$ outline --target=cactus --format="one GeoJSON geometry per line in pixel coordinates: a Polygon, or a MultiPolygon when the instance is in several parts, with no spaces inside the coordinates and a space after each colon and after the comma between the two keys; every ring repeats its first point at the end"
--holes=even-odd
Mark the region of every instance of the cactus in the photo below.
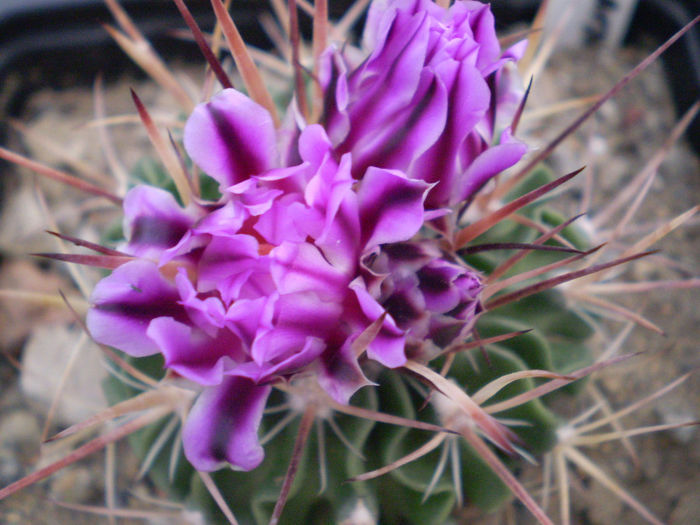
{"type": "MultiPolygon", "coordinates": [[[[429,436],[423,431],[385,425],[344,415],[318,417],[317,429],[308,442],[286,510],[290,524],[304,516],[303,522],[338,522],[361,507],[384,523],[444,523],[458,503],[474,504],[490,512],[510,498],[510,490],[468,444],[456,438],[445,440],[437,450],[379,479],[348,484],[343,482],[366,471],[391,463],[425,444],[429,436]],[[461,486],[455,486],[450,471],[441,455],[454,455],[461,466],[461,486]],[[334,428],[339,428],[343,438],[339,438],[334,428]],[[325,420],[333,418],[333,427],[325,420]]],[[[586,322],[566,306],[561,294],[551,289],[481,316],[475,328],[481,339],[514,332],[528,332],[488,346],[483,352],[472,348],[470,357],[458,353],[449,376],[469,394],[504,375],[533,369],[548,370],[564,375],[592,364],[588,340],[593,331],[586,322]]],[[[289,462],[300,415],[297,408],[264,416],[259,434],[264,436],[287,417],[294,417],[266,446],[266,460],[252,472],[234,472],[227,468],[213,475],[239,522],[266,523],[278,497],[279,485],[289,462]]],[[[184,456],[178,443],[177,415],[164,422],[129,436],[134,449],[142,459],[150,454],[148,472],[159,487],[174,497],[206,510],[210,519],[224,519],[184,456]],[[163,443],[164,429],[170,426],[167,442],[163,443]]],[[[437,408],[420,409],[426,402],[427,389],[415,390],[416,383],[393,373],[375,371],[379,375],[370,378],[381,386],[377,390],[363,389],[352,399],[354,406],[445,425],[437,408]]],[[[560,422],[543,401],[536,399],[498,415],[525,423],[514,429],[528,453],[540,455],[552,449],[560,422]]],[[[474,243],[524,242],[533,241],[530,229],[498,225],[474,243]]],[[[562,259],[561,252],[536,252],[523,259],[511,272],[518,273],[562,259]]],[[[137,396],[139,392],[116,377],[110,377],[105,386],[112,404],[137,396]]],[[[487,274],[507,258],[499,251],[465,257],[469,263],[487,274]]],[[[551,174],[542,167],[507,199],[511,200],[553,179],[551,174]]],[[[494,403],[528,391],[539,382],[535,379],[524,379],[505,388],[493,398],[494,403]]],[[[153,377],[162,378],[164,365],[158,355],[149,358],[133,359],[132,364],[153,377]]],[[[526,214],[553,228],[564,222],[544,205],[533,205],[526,214]]],[[[583,234],[569,225],[561,235],[579,249],[587,247],[583,234]]],[[[280,391],[269,406],[295,405],[280,391]]],[[[581,381],[570,384],[563,391],[575,392],[581,381]]],[[[514,467],[518,461],[510,457],[507,463],[514,467]]],[[[156,180],[167,180],[162,173],[156,180]]]]}
{"type": "Polygon", "coordinates": [[[95,341],[120,351],[114,359],[120,369],[103,386],[115,408],[95,421],[145,408],[149,410],[125,433],[154,483],[172,498],[202,510],[211,522],[236,519],[239,523],[446,523],[467,505],[493,512],[515,495],[541,523],[552,523],[513,473],[524,459],[559,450],[564,423],[549,407],[552,392],[577,395],[590,373],[622,358],[596,362],[591,348],[596,319],[585,315],[556,284],[590,277],[650,253],[637,250],[595,265],[575,265],[598,250],[582,229],[553,210],[543,198],[579,173],[557,177],[542,163],[549,150],[519,164],[528,149],[515,135],[527,95],[516,79],[513,66],[524,52],[523,42],[501,50],[487,4],[457,1],[450,8],[425,0],[373,1],[367,16],[363,50],[328,45],[327,2],[316,2],[310,76],[302,69],[295,1],[290,3],[293,99],[287,108],[278,107],[282,96],[270,94],[219,0],[212,2],[246,89],[237,91],[181,1],[176,1],[223,90],[191,109],[182,134],[166,142],[135,92],[134,103],[160,158],[141,161],[123,200],[124,224],[106,233],[101,246],[79,241],[99,256],[46,255],[53,258],[111,270],[95,287],[85,325],[95,341]],[[503,184],[499,174],[516,164],[525,166],[503,184]]]}

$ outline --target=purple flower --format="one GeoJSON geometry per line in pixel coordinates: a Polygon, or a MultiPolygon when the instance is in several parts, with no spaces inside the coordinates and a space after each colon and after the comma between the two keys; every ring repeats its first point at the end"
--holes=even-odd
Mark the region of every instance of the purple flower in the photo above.
{"type": "Polygon", "coordinates": [[[512,110],[512,100],[517,97],[509,83],[501,83],[503,67],[524,51],[521,43],[502,53],[494,29],[494,21],[488,5],[472,1],[456,1],[447,11],[428,0],[406,0],[382,1],[374,0],[369,12],[364,37],[365,46],[370,50],[369,56],[359,64],[353,64],[344,53],[330,49],[324,54],[319,77],[325,92],[325,113],[323,121],[338,155],[351,152],[353,156],[352,175],[357,179],[363,177],[369,166],[402,170],[411,178],[434,184],[425,202],[430,210],[461,203],[469,199],[493,176],[516,163],[526,151],[525,146],[513,138],[508,128],[496,129],[496,122],[503,123],[503,113],[512,110]]]}
{"type": "Polygon", "coordinates": [[[427,356],[435,347],[444,348],[470,327],[480,309],[479,295],[483,287],[479,277],[475,272],[456,260],[450,260],[432,243],[425,241],[388,244],[382,247],[381,251],[370,255],[364,260],[370,292],[392,317],[400,328],[406,331],[408,350],[413,355],[427,356]]]}
{"type": "MultiPolygon", "coordinates": [[[[384,308],[368,290],[360,261],[384,245],[410,240],[425,222],[424,201],[431,185],[421,180],[410,180],[401,171],[370,166],[359,183],[352,178],[351,154],[337,156],[324,130],[318,124],[302,129],[296,147],[300,163],[285,166],[277,148],[277,133],[266,110],[241,93],[229,88],[195,109],[185,128],[185,146],[192,159],[219,183],[223,197],[220,201],[181,208],[165,190],[137,186],[126,195],[124,207],[127,242],[122,250],[136,257],[118,268],[96,285],[86,321],[93,338],[137,357],[159,353],[164,356],[166,367],[202,388],[183,430],[184,450],[190,462],[199,470],[211,470],[228,463],[245,470],[256,467],[264,456],[256,435],[271,384],[281,378],[290,379],[299,374],[315,374],[320,384],[335,401],[345,404],[356,390],[368,383],[350,346],[361,333],[386,312],[384,308]]],[[[389,314],[366,352],[368,357],[390,368],[405,364],[405,332],[389,314]]]]}

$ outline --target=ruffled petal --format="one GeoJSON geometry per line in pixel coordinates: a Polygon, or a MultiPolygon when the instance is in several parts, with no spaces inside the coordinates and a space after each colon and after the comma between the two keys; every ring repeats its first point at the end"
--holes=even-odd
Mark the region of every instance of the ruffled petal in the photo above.
{"type": "Polygon", "coordinates": [[[511,137],[509,130],[505,130],[501,136],[501,143],[487,149],[475,158],[461,177],[461,186],[456,193],[461,201],[469,199],[477,192],[494,176],[517,163],[527,151],[527,146],[511,137]]]}
{"type": "Polygon", "coordinates": [[[406,240],[412,237],[424,223],[423,204],[425,196],[431,185],[419,180],[409,180],[403,173],[393,170],[387,170],[371,167],[367,171],[358,191],[357,190],[362,231],[362,244],[367,250],[381,244],[406,240]]]}
{"type": "MultiPolygon", "coordinates": [[[[375,48],[373,53],[361,67],[352,74],[349,80],[349,88],[352,94],[350,98],[351,103],[347,111],[351,124],[347,137],[339,147],[341,152],[356,151],[356,146],[365,138],[374,134],[379,129],[391,124],[397,113],[411,103],[420,84],[429,38],[429,21],[426,13],[412,14],[400,11],[396,11],[390,26],[387,30],[383,47],[375,48]]],[[[332,129],[331,136],[336,133],[332,129]]]]}
{"type": "Polygon", "coordinates": [[[163,277],[154,263],[141,260],[134,260],[119,267],[96,285],[91,297],[92,308],[88,312],[86,321],[89,332],[96,341],[116,348],[136,357],[159,353],[159,348],[155,342],[147,336],[147,328],[152,320],[159,317],[172,317],[185,323],[188,319],[183,306],[177,303],[180,299],[177,288],[163,277]]]}
{"type": "Polygon", "coordinates": [[[299,138],[298,146],[300,157],[309,164],[314,172],[324,161],[331,150],[332,146],[331,142],[326,133],[326,130],[321,126],[317,124],[313,124],[305,127],[299,138]]]}
{"type": "MultiPolygon", "coordinates": [[[[421,72],[420,82],[410,103],[392,114],[386,116],[385,120],[374,124],[362,134],[356,135],[352,150],[353,156],[353,175],[357,178],[361,178],[369,166],[378,166],[389,169],[407,170],[413,161],[432,146],[444,130],[448,109],[448,100],[445,85],[433,72],[426,69],[421,72]]],[[[422,178],[419,173],[413,178],[422,178]]]]}
{"type": "Polygon", "coordinates": [[[347,109],[349,103],[348,78],[347,80],[348,68],[342,55],[334,46],[330,46],[320,57],[318,78],[324,93],[324,125],[331,134],[330,139],[333,144],[339,144],[345,139],[350,128],[350,122],[347,109]]]}
{"type": "Polygon", "coordinates": [[[235,235],[249,216],[243,205],[237,201],[230,201],[223,206],[209,213],[192,228],[193,233],[200,235],[208,234],[215,235],[235,235]]]}
{"type": "Polygon", "coordinates": [[[310,210],[300,200],[300,195],[288,194],[274,201],[268,211],[260,216],[254,226],[256,232],[272,245],[278,245],[285,241],[294,242],[303,242],[308,234],[307,222],[310,210]]]}
{"type": "Polygon", "coordinates": [[[458,169],[457,160],[460,147],[468,135],[483,117],[489,107],[490,93],[487,84],[477,69],[469,64],[451,60],[446,60],[436,67],[436,74],[446,85],[448,100],[447,105],[449,109],[443,132],[435,144],[412,165],[411,172],[416,177],[431,183],[438,182],[437,186],[432,189],[427,199],[428,207],[438,207],[448,204],[453,204],[456,184],[455,176],[458,169]]]}
{"type": "Polygon", "coordinates": [[[199,297],[184,268],[180,268],[175,278],[176,285],[181,298],[180,304],[183,305],[189,317],[196,326],[214,338],[220,327],[221,329],[224,325],[225,309],[220,298],[212,296],[206,297],[203,299],[199,297]]]}
{"type": "Polygon", "coordinates": [[[202,254],[199,265],[197,288],[198,292],[206,292],[218,289],[221,293],[224,300],[227,304],[240,293],[240,289],[258,264],[258,242],[253,236],[240,234],[225,237],[219,236],[213,237],[202,254]]]}
{"type": "Polygon", "coordinates": [[[158,257],[163,251],[176,245],[182,238],[194,222],[194,217],[185,210],[179,206],[172,194],[159,188],[141,185],[133,188],[126,195],[124,201],[124,228],[125,236],[129,241],[124,251],[130,254],[143,257],[158,257]]]}
{"type": "Polygon", "coordinates": [[[284,193],[283,190],[266,187],[259,184],[257,178],[251,178],[234,185],[226,190],[235,195],[238,202],[244,206],[250,215],[255,216],[261,215],[268,211],[275,199],[284,193]]]}
{"type": "Polygon", "coordinates": [[[457,19],[467,14],[466,20],[471,28],[472,37],[479,45],[479,51],[476,63],[477,68],[481,71],[484,76],[490,74],[494,69],[494,65],[500,57],[501,51],[499,42],[495,30],[495,21],[489,5],[479,2],[472,1],[468,2],[457,2],[449,9],[449,15],[452,20],[457,19]]]}
{"type": "Polygon", "coordinates": [[[225,89],[206,103],[197,106],[188,120],[184,132],[184,144],[189,155],[204,171],[218,181],[224,189],[250,177],[267,171],[277,166],[278,160],[275,130],[273,120],[267,110],[243,94],[233,89],[225,89]]]}
{"type": "Polygon", "coordinates": [[[278,291],[283,295],[298,292],[311,291],[317,294],[323,301],[341,303],[346,294],[348,276],[330,264],[316,246],[308,243],[299,244],[284,242],[269,253],[272,260],[271,272],[278,291]]]}
{"type": "Polygon", "coordinates": [[[250,353],[250,349],[259,333],[257,332],[273,329],[273,325],[274,307],[278,298],[278,294],[274,293],[270,296],[251,299],[241,299],[237,300],[231,305],[226,313],[226,326],[239,337],[250,353]]]}
{"type": "Polygon", "coordinates": [[[443,260],[436,260],[421,268],[416,274],[419,281],[419,286],[425,301],[425,307],[432,312],[439,313],[445,313],[457,307],[462,296],[461,292],[455,285],[456,279],[465,272],[462,268],[443,260]]]}
{"type": "Polygon", "coordinates": [[[354,181],[351,176],[351,156],[347,154],[341,158],[339,166],[328,154],[315,176],[311,178],[305,192],[305,200],[311,208],[305,228],[310,236],[315,237],[315,243],[321,250],[328,261],[341,272],[352,273],[356,267],[359,248],[360,227],[356,193],[352,189],[354,181]]]}
{"type": "Polygon", "coordinates": [[[193,405],[183,429],[183,445],[185,454],[189,462],[199,471],[213,471],[228,463],[247,472],[258,466],[264,457],[264,452],[258,440],[258,430],[265,406],[271,387],[257,385],[247,377],[225,377],[223,382],[216,387],[205,389],[193,405]]]}
{"type": "Polygon", "coordinates": [[[165,359],[165,366],[173,370],[182,376],[203,386],[213,386],[222,382],[224,367],[231,368],[235,362],[243,358],[243,354],[239,340],[227,330],[219,330],[214,338],[200,330],[176,321],[169,317],[162,317],[154,320],[150,323],[147,334],[159,347],[165,359]]]}
{"type": "Polygon", "coordinates": [[[255,362],[261,365],[277,363],[289,357],[309,350],[301,350],[308,345],[308,337],[322,341],[326,340],[331,332],[337,327],[342,311],[342,305],[337,301],[326,302],[321,300],[317,294],[312,292],[301,292],[280,296],[275,305],[274,324],[268,329],[260,329],[252,348],[251,354],[255,362]]]}
{"type": "Polygon", "coordinates": [[[352,397],[360,388],[374,384],[366,378],[351,347],[354,338],[346,340],[342,347],[329,349],[320,356],[318,370],[318,382],[330,397],[338,403],[347,405],[352,397]]]}
{"type": "MultiPolygon", "coordinates": [[[[391,317],[387,315],[379,333],[367,348],[367,356],[387,367],[394,368],[405,365],[406,360],[404,349],[405,345],[405,333],[398,328],[391,317]]],[[[356,297],[360,311],[360,315],[364,318],[364,329],[384,314],[385,309],[370,296],[359,277],[349,285],[356,297]]]]}
{"type": "Polygon", "coordinates": [[[274,362],[269,362],[261,364],[251,361],[242,364],[229,372],[227,374],[250,378],[257,383],[264,383],[277,376],[288,375],[292,374],[298,371],[317,360],[326,347],[325,343],[320,339],[313,337],[306,337],[296,351],[289,354],[274,362]]]}

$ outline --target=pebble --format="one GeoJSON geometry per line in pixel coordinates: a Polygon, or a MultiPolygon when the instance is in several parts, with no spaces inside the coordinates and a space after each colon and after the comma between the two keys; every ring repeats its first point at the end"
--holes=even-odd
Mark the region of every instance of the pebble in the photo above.
{"type": "Polygon", "coordinates": [[[80,353],[63,386],[53,422],[60,425],[67,426],[86,419],[107,406],[101,386],[101,382],[106,375],[106,370],[101,361],[101,355],[95,344],[89,341],[81,329],[67,325],[54,324],[38,326],[24,347],[20,383],[23,391],[29,398],[38,402],[48,408],[52,403],[71,355],[78,348],[80,353]]]}
{"type": "Polygon", "coordinates": [[[29,411],[17,409],[0,418],[0,485],[4,486],[21,478],[24,473],[24,466],[38,449],[38,442],[41,431],[37,418],[29,411]]]}
{"type": "Polygon", "coordinates": [[[12,449],[5,446],[0,446],[0,484],[3,486],[7,485],[17,480],[22,476],[23,468],[22,463],[16,453],[12,449]]]}
{"type": "Polygon", "coordinates": [[[14,446],[25,450],[29,448],[34,448],[38,443],[39,437],[41,433],[41,428],[37,419],[32,413],[26,410],[18,409],[8,414],[4,414],[0,420],[0,441],[3,447],[7,447],[14,446]]]}
{"type": "Polygon", "coordinates": [[[80,466],[64,468],[60,474],[53,479],[50,490],[50,498],[60,502],[71,503],[83,503],[100,494],[101,489],[101,485],[95,482],[93,475],[88,467],[80,466]]]}

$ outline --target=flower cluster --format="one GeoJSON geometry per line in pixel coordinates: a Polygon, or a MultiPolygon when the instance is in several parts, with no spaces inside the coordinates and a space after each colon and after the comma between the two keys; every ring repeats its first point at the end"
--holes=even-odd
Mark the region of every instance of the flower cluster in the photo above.
{"type": "Polygon", "coordinates": [[[426,345],[444,347],[468,327],[479,307],[480,277],[463,263],[443,253],[437,240],[421,234],[424,223],[451,216],[451,206],[462,205],[492,176],[517,161],[525,150],[504,128],[494,146],[496,112],[500,110],[499,72],[515,51],[500,52],[488,6],[475,2],[457,2],[447,11],[426,0],[373,3],[365,36],[370,56],[357,65],[333,47],[324,54],[320,77],[326,102],[320,124],[305,124],[297,117],[294,130],[278,130],[266,109],[235,89],[226,89],[195,109],[185,126],[184,145],[192,160],[218,183],[222,197],[217,202],[195,202],[182,209],[168,191],[141,185],[130,190],[124,201],[126,243],[121,250],[132,258],[96,285],[86,323],[94,339],[137,357],[162,353],[166,367],[203,388],[183,428],[184,451],[198,470],[213,470],[226,463],[248,471],[257,466],[264,456],[256,434],[272,383],[309,373],[337,403],[347,403],[356,390],[368,384],[353,343],[374,324],[377,333],[365,347],[366,357],[392,369],[404,365],[408,353],[426,345]],[[295,137],[290,147],[283,137],[295,137]]]}
{"type": "Polygon", "coordinates": [[[356,65],[341,52],[331,48],[325,53],[319,77],[325,91],[325,125],[338,153],[353,152],[353,176],[360,179],[368,166],[376,166],[404,171],[408,177],[434,184],[425,202],[429,210],[466,202],[493,176],[516,163],[525,153],[526,147],[512,137],[507,123],[521,94],[508,79],[504,66],[522,55],[524,41],[502,53],[494,29],[494,20],[488,5],[473,1],[457,1],[447,11],[429,0],[375,1],[369,10],[364,37],[365,44],[371,51],[367,58],[356,65]]]}

